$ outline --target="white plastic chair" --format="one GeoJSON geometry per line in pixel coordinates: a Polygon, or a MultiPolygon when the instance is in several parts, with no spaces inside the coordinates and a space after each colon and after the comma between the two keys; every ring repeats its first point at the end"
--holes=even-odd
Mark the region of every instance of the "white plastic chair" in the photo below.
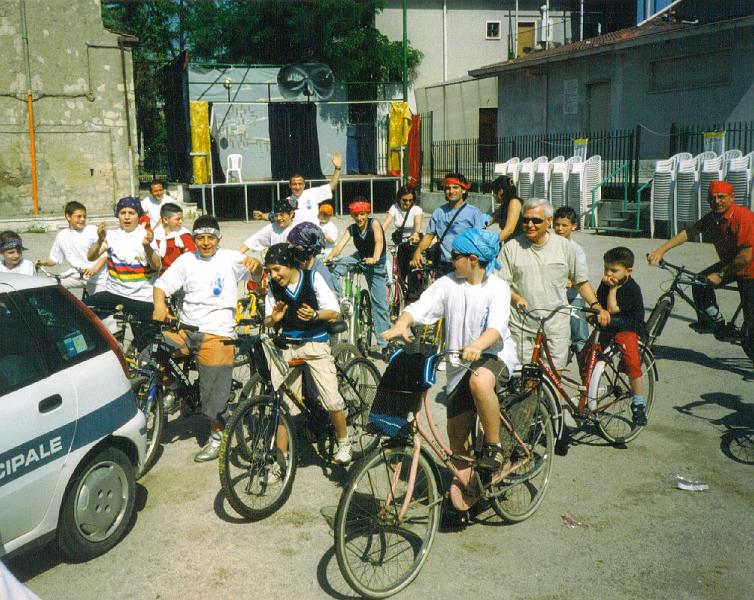
{"type": "Polygon", "coordinates": [[[550,176],[550,203],[556,208],[567,205],[567,183],[572,164],[576,159],[581,160],[581,157],[573,157],[566,160],[558,161],[553,158],[552,165],[552,170],[550,176]]]}
{"type": "Polygon", "coordinates": [[[741,150],[735,149],[725,151],[721,156],[722,160],[723,175],[720,179],[724,177],[727,172],[728,165],[730,160],[740,158],[743,156],[741,150]]]}
{"type": "Polygon", "coordinates": [[[533,197],[547,199],[549,202],[550,190],[550,181],[553,165],[555,163],[564,161],[564,156],[558,156],[549,161],[544,161],[536,163],[533,183],[533,197]]]}
{"type": "Polygon", "coordinates": [[[517,188],[520,199],[524,202],[530,198],[531,194],[533,179],[534,165],[531,157],[527,157],[522,160],[518,166],[518,177],[517,188]]]}
{"type": "Polygon", "coordinates": [[[681,161],[677,164],[674,195],[672,226],[672,235],[678,234],[680,222],[686,224],[697,221],[699,210],[699,156],[691,159],[681,161]]]}
{"type": "Polygon", "coordinates": [[[241,173],[242,165],[242,158],[243,158],[241,154],[229,154],[227,157],[226,182],[230,182],[230,174],[234,172],[237,174],[238,180],[239,183],[243,183],[242,172],[241,173]]]}
{"type": "MultiPolygon", "coordinates": [[[[657,160],[651,186],[650,207],[650,236],[654,239],[655,227],[655,221],[669,221],[674,194],[675,176],[675,169],[676,161],[675,157],[672,157],[668,160],[657,160]]],[[[689,153],[688,158],[692,158],[689,153]]]]}
{"type": "Polygon", "coordinates": [[[728,163],[725,176],[725,180],[733,185],[736,203],[745,207],[752,208],[752,178],[754,175],[754,151],[740,158],[731,159],[728,163]]]}

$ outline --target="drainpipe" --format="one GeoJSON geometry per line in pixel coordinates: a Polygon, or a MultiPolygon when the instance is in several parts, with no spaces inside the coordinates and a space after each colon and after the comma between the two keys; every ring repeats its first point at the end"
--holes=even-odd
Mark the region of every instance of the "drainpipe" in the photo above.
{"type": "Polygon", "coordinates": [[[580,35],[579,39],[583,41],[584,33],[584,0],[580,0],[580,35]]]}
{"type": "Polygon", "coordinates": [[[447,62],[448,58],[447,43],[447,0],[443,0],[443,82],[447,82],[447,62]]]}
{"type": "Polygon", "coordinates": [[[38,183],[36,159],[35,138],[33,107],[33,96],[31,78],[30,53],[26,13],[26,0],[21,0],[20,5],[20,17],[21,21],[27,84],[27,107],[29,123],[30,153],[32,188],[33,214],[37,216],[39,212],[38,189],[38,183]]]}
{"type": "Polygon", "coordinates": [[[134,170],[132,136],[130,120],[130,112],[128,92],[127,77],[125,54],[125,49],[134,47],[138,43],[138,39],[132,36],[118,36],[117,42],[120,53],[124,94],[128,153],[128,167],[130,191],[130,196],[135,197],[134,170]]]}

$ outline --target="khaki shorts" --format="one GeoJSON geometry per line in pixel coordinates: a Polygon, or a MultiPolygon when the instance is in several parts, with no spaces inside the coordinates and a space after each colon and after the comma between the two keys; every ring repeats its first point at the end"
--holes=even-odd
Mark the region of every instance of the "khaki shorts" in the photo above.
{"type": "MultiPolygon", "coordinates": [[[[566,337],[552,337],[548,336],[547,340],[550,353],[556,370],[564,370],[567,364],[569,348],[571,343],[570,335],[566,337]]],[[[513,328],[511,328],[511,335],[516,345],[517,358],[521,364],[528,364],[531,360],[536,336],[513,328]]],[[[542,350],[542,356],[544,360],[544,350],[542,350]]]]}
{"type": "MultiPolygon", "coordinates": [[[[337,375],[334,361],[328,344],[324,342],[306,342],[300,345],[290,344],[288,348],[283,350],[283,356],[286,361],[294,359],[304,359],[308,365],[311,376],[317,389],[322,406],[329,412],[343,410],[345,405],[338,388],[337,375]]],[[[302,366],[292,367],[285,382],[294,394],[298,397],[302,397],[302,366]]]]}

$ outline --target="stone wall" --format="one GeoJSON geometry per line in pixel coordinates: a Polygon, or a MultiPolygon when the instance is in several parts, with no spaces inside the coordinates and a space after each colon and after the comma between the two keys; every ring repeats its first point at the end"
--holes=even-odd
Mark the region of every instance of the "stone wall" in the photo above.
{"type": "MultiPolygon", "coordinates": [[[[129,194],[136,181],[129,173],[128,148],[123,73],[117,35],[103,28],[99,0],[68,0],[62,3],[43,0],[0,0],[0,55],[3,59],[3,68],[0,72],[0,218],[33,215],[31,158],[27,90],[32,90],[40,216],[61,214],[65,203],[74,199],[83,202],[91,212],[107,212],[118,198],[129,194]]],[[[135,147],[136,134],[131,51],[127,48],[123,50],[131,125],[131,139],[135,147]]]]}

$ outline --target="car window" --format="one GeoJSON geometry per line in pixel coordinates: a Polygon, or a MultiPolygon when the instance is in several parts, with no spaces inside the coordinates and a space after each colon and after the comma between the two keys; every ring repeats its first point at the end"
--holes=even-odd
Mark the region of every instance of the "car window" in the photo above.
{"type": "Polygon", "coordinates": [[[47,373],[46,365],[28,326],[17,307],[6,294],[0,294],[0,395],[4,394],[43,378],[47,373]]]}
{"type": "Polygon", "coordinates": [[[45,287],[25,291],[24,296],[28,305],[41,323],[45,340],[45,354],[51,367],[56,370],[109,350],[109,345],[79,306],[66,294],[57,287],[45,287]]]}

